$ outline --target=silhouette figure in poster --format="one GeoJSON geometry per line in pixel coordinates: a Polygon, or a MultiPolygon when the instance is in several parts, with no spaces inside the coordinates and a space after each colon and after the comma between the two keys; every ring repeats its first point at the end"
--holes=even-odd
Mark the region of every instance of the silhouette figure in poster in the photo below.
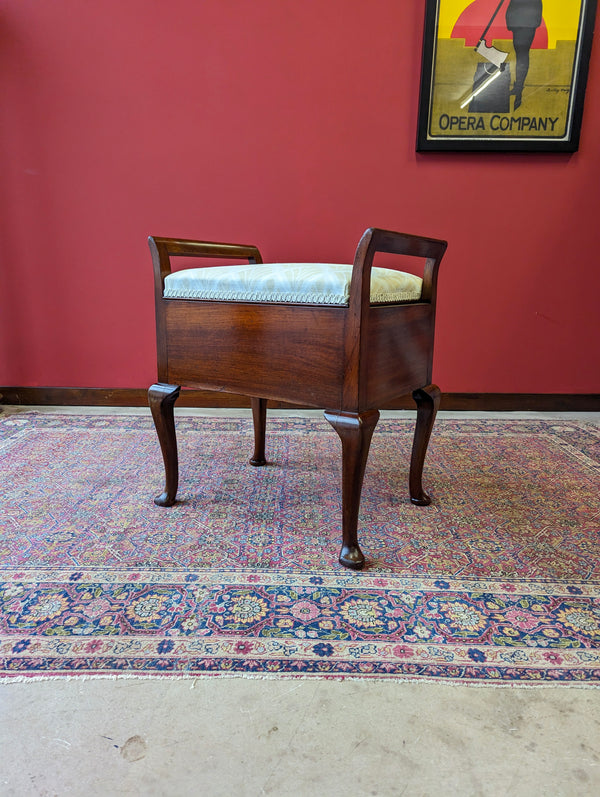
{"type": "Polygon", "coordinates": [[[469,105],[469,112],[486,112],[509,113],[511,109],[511,97],[514,97],[514,111],[522,104],[522,94],[529,69],[530,51],[532,47],[547,48],[547,32],[543,17],[542,0],[473,0],[461,13],[453,28],[451,38],[464,38],[466,47],[474,47],[476,53],[484,58],[478,63],[473,83],[474,98],[469,105]],[[512,38],[516,58],[512,70],[503,51],[493,45],[493,41],[506,40],[512,38]],[[494,70],[498,70],[497,80],[488,81],[494,74],[494,70]],[[515,71],[513,84],[511,71],[515,71]]]}
{"type": "Polygon", "coordinates": [[[516,56],[515,81],[510,93],[514,96],[514,111],[520,107],[522,100],[522,94],[525,82],[529,69],[529,54],[537,29],[542,24],[542,0],[510,0],[506,12],[506,27],[512,32],[513,44],[516,56]]]}

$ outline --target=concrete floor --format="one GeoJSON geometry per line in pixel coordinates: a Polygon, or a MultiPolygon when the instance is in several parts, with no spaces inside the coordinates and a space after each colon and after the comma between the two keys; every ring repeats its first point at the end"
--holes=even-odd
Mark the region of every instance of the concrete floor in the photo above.
{"type": "Polygon", "coordinates": [[[323,795],[480,795],[521,797],[600,794],[600,690],[579,688],[473,688],[427,683],[209,678],[195,680],[108,680],[17,683],[2,686],[0,794],[20,797],[27,795],[137,795],[284,796],[323,795]]]}
{"type": "Polygon", "coordinates": [[[0,684],[0,796],[136,795],[145,796],[306,796],[428,795],[555,797],[600,794],[600,688],[524,687],[470,687],[421,682],[331,681],[304,679],[207,678],[194,680],[147,679],[34,681],[0,684]]]}

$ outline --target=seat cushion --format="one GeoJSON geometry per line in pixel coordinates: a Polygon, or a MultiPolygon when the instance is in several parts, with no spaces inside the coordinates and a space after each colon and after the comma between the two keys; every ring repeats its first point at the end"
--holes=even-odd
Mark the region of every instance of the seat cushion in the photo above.
{"type": "MultiPolygon", "coordinates": [[[[352,266],[343,264],[299,263],[275,263],[219,266],[181,270],[173,273],[165,278],[164,298],[195,299],[241,302],[261,302],[342,305],[348,305],[352,266]]],[[[386,268],[373,267],[371,275],[371,303],[392,303],[417,301],[421,298],[422,279],[415,275],[386,268]]]]}

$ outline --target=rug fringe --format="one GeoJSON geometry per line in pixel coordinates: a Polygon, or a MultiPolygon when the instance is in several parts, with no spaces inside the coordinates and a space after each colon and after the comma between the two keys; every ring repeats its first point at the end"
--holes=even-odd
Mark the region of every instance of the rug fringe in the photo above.
{"type": "Polygon", "coordinates": [[[74,681],[78,682],[95,681],[174,681],[192,681],[190,689],[194,689],[197,681],[205,681],[215,679],[238,679],[272,681],[279,680],[285,681],[314,680],[343,682],[348,681],[365,683],[369,682],[379,685],[384,683],[430,685],[490,689],[548,689],[552,688],[561,689],[570,688],[595,690],[600,688],[600,683],[588,682],[520,682],[470,681],[461,679],[425,678],[366,676],[325,676],[317,674],[269,673],[202,673],[198,674],[184,673],[149,674],[123,673],[113,674],[104,672],[103,674],[69,675],[45,675],[0,677],[0,685],[40,682],[74,681]]]}

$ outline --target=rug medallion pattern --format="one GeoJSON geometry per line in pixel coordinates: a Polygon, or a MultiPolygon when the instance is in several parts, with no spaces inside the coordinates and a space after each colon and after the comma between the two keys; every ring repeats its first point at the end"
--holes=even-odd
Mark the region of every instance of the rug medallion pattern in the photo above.
{"type": "Polygon", "coordinates": [[[23,413],[0,419],[3,494],[0,509],[0,654],[2,676],[235,674],[430,679],[485,683],[600,683],[600,501],[598,496],[600,431],[596,424],[574,421],[437,419],[425,468],[425,482],[434,499],[430,507],[412,507],[406,495],[413,419],[382,419],[375,432],[364,485],[359,529],[368,567],[361,573],[346,572],[339,564],[341,490],[339,441],[322,419],[269,418],[267,432],[269,467],[251,469],[252,427],[249,419],[178,417],[181,477],[180,502],[170,509],[155,507],[151,498],[163,488],[160,452],[150,418],[138,416],[54,415],[23,413]]]}

